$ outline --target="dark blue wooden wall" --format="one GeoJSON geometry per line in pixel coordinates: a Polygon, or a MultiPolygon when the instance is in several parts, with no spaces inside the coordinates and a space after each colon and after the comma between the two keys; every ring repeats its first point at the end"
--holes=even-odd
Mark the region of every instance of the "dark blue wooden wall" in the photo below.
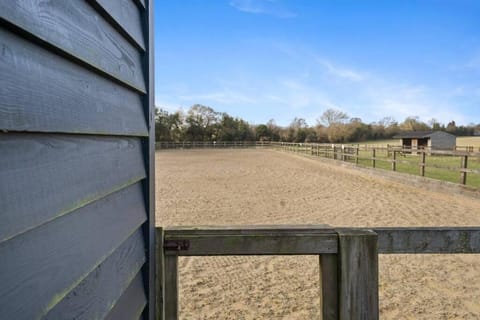
{"type": "Polygon", "coordinates": [[[149,0],[0,0],[0,319],[154,319],[154,269],[153,248],[154,238],[154,174],[152,8],[149,0]]]}

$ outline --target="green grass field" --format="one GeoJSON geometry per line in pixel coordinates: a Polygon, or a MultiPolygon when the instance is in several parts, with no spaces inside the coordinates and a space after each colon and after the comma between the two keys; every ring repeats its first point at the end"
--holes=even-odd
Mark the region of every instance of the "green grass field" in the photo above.
{"type": "MultiPolygon", "coordinates": [[[[452,182],[459,183],[460,181],[461,156],[428,155],[427,153],[425,163],[425,176],[430,178],[452,182]]],[[[421,155],[411,154],[397,154],[397,161],[396,171],[416,175],[420,175],[420,164],[422,160],[421,155]]],[[[393,159],[392,154],[388,155],[386,150],[377,150],[375,158],[377,159],[375,165],[376,168],[388,170],[392,170],[392,165],[390,161],[393,159]]],[[[359,155],[360,159],[358,164],[367,167],[372,167],[372,161],[365,158],[372,158],[372,151],[368,151],[360,150],[359,155]]],[[[467,185],[480,188],[480,174],[472,173],[467,173],[467,185]]],[[[480,170],[480,157],[469,157],[467,169],[480,170]]]]}

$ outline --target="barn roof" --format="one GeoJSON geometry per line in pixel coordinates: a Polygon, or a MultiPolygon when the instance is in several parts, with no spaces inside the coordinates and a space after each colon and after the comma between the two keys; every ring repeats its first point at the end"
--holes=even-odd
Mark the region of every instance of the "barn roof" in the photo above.
{"type": "Polygon", "coordinates": [[[418,139],[421,138],[426,138],[431,136],[434,132],[435,131],[413,131],[409,132],[405,132],[394,136],[393,138],[397,139],[410,138],[418,139]]]}

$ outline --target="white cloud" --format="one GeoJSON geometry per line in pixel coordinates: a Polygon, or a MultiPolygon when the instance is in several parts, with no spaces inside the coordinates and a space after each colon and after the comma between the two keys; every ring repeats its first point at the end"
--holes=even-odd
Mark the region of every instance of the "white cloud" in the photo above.
{"type": "Polygon", "coordinates": [[[316,59],[317,63],[327,70],[328,73],[333,76],[339,78],[341,78],[356,82],[363,81],[366,77],[367,76],[355,70],[343,67],[338,66],[327,60],[326,59],[317,57],[316,59]]]}
{"type": "Polygon", "coordinates": [[[188,101],[194,103],[202,103],[202,101],[209,103],[211,102],[216,103],[228,105],[228,104],[247,103],[255,103],[255,99],[239,92],[231,89],[223,89],[225,90],[215,92],[196,94],[183,95],[179,95],[178,98],[183,101],[188,101]]]}
{"type": "Polygon", "coordinates": [[[433,118],[441,122],[446,123],[454,119],[459,123],[467,123],[466,117],[457,111],[456,106],[437,90],[423,85],[410,85],[406,84],[400,85],[396,85],[381,83],[375,83],[367,89],[369,106],[372,116],[379,118],[386,116],[392,116],[398,121],[403,121],[406,117],[413,116],[418,116],[421,121],[426,122],[433,118]]]}
{"type": "Polygon", "coordinates": [[[297,14],[287,9],[279,4],[274,0],[233,0],[228,4],[232,7],[239,11],[247,13],[256,14],[263,14],[285,19],[292,18],[296,18],[297,14]]]}

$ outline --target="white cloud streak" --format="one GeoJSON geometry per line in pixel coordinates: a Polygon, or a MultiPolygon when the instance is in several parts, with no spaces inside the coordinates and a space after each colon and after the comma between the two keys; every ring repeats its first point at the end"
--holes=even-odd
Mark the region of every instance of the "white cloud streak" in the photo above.
{"type": "Polygon", "coordinates": [[[245,13],[256,14],[268,15],[284,19],[288,19],[297,17],[296,13],[289,10],[279,4],[274,0],[231,0],[229,5],[237,10],[245,13]]]}
{"type": "Polygon", "coordinates": [[[356,82],[363,81],[366,77],[367,76],[355,70],[342,67],[338,66],[327,60],[322,58],[316,58],[317,63],[327,70],[329,74],[333,75],[334,77],[341,78],[356,82]]]}

